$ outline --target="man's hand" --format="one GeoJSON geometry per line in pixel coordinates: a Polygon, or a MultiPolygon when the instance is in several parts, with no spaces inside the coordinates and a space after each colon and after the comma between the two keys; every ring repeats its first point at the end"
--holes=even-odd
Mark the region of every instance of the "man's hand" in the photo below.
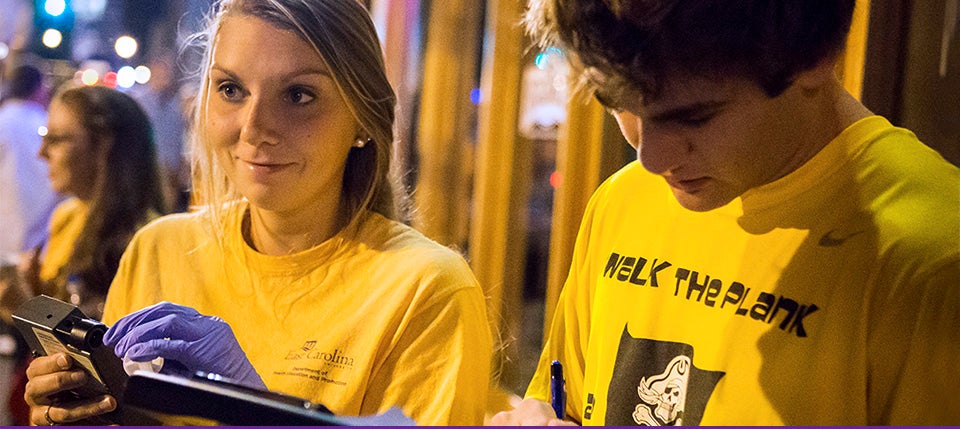
{"type": "Polygon", "coordinates": [[[557,418],[553,409],[548,403],[534,399],[524,399],[513,410],[498,413],[491,418],[490,424],[496,426],[577,426],[575,422],[565,421],[557,418]]]}

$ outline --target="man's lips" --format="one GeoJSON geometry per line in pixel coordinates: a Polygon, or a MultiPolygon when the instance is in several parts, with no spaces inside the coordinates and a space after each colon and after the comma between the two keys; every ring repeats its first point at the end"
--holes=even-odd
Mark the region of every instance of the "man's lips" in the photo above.
{"type": "Polygon", "coordinates": [[[682,179],[671,177],[666,179],[670,187],[686,193],[696,193],[705,187],[711,179],[708,177],[703,177],[687,179],[682,179]]]}

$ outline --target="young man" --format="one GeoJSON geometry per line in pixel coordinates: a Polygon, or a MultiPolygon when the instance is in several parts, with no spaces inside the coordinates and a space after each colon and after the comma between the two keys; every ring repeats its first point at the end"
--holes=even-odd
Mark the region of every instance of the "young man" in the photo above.
{"type": "Polygon", "coordinates": [[[834,72],[852,16],[854,0],[755,0],[533,0],[526,21],[535,38],[564,47],[582,72],[586,86],[612,111],[639,158],[608,179],[595,193],[584,216],[572,264],[537,371],[519,408],[495,416],[493,424],[666,425],[889,425],[960,424],[960,267],[960,171],[921,143],[913,133],[876,116],[843,89],[834,72]],[[551,410],[550,362],[562,361],[566,378],[565,423],[551,410]]]}

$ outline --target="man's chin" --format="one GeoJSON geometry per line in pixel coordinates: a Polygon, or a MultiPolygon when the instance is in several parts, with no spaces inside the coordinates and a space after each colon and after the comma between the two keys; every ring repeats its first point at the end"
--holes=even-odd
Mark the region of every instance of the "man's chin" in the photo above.
{"type": "Polygon", "coordinates": [[[722,207],[731,201],[731,198],[725,198],[713,193],[705,192],[698,192],[693,194],[682,191],[675,188],[671,188],[675,198],[682,207],[688,210],[698,212],[705,212],[722,207]]]}

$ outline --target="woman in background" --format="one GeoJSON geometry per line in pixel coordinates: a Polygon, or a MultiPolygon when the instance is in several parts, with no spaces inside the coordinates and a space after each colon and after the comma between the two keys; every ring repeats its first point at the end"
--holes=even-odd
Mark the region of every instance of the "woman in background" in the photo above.
{"type": "Polygon", "coordinates": [[[20,276],[21,286],[12,289],[26,292],[19,297],[5,302],[4,314],[9,314],[31,295],[44,294],[79,305],[89,317],[100,319],[107,290],[117,270],[122,253],[136,230],[163,212],[151,124],[141,108],[132,98],[116,90],[100,86],[74,86],[69,82],[50,102],[46,131],[38,154],[48,165],[51,188],[69,197],[56,207],[50,221],[50,236],[42,252],[20,276]]]}
{"type": "Polygon", "coordinates": [[[51,217],[51,233],[39,271],[39,292],[79,305],[89,317],[100,319],[108,288],[117,270],[122,253],[137,229],[164,212],[151,123],[136,101],[121,92],[102,86],[80,86],[66,89],[56,95],[50,105],[47,129],[39,154],[48,164],[51,183],[55,190],[72,197],[60,204],[51,217]]]}
{"type": "MultiPolygon", "coordinates": [[[[167,216],[140,231],[129,246],[109,294],[104,321],[113,325],[104,340],[120,356],[140,362],[162,357],[192,371],[213,372],[253,387],[270,389],[321,403],[340,416],[371,415],[397,406],[421,425],[481,425],[489,383],[492,346],[483,293],[462,257],[403,224],[404,195],[391,174],[395,96],[386,78],[381,48],[369,13],[355,0],[224,0],[203,40],[208,43],[201,81],[192,154],[195,188],[205,204],[198,212],[167,216]]],[[[113,410],[117,404],[113,396],[99,396],[68,404],[58,403],[51,396],[89,381],[64,354],[36,359],[28,371],[32,423],[45,425],[79,421],[113,410]]]]}
{"type": "MultiPolygon", "coordinates": [[[[51,217],[49,238],[41,254],[36,255],[17,276],[6,280],[17,284],[4,285],[7,295],[3,302],[2,313],[6,319],[25,301],[33,296],[45,294],[77,305],[89,317],[100,319],[107,291],[117,271],[121,255],[137,229],[162,213],[162,199],[151,124],[140,106],[130,97],[116,90],[100,86],[74,86],[69,82],[52,99],[39,155],[48,165],[51,188],[69,198],[58,205],[51,217]]],[[[26,361],[14,380],[10,406],[19,422],[24,402],[14,402],[23,392],[26,361]]]]}

